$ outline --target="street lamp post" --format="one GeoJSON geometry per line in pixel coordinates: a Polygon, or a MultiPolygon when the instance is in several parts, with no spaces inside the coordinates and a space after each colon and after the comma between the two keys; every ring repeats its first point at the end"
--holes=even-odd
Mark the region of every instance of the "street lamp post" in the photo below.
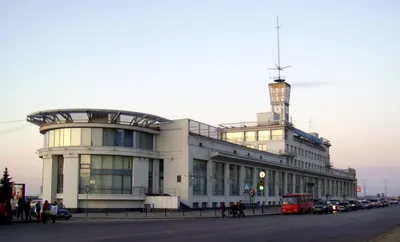
{"type": "Polygon", "coordinates": [[[85,188],[86,196],[86,217],[88,217],[88,196],[91,190],[91,185],[94,185],[95,184],[95,180],[90,180],[89,184],[88,185],[87,184],[85,188]]]}
{"type": "MultiPolygon", "coordinates": [[[[261,199],[260,203],[261,201],[261,205],[263,208],[263,200],[264,188],[264,184],[262,181],[262,184],[260,184],[259,188],[261,192],[261,199]]],[[[265,175],[265,172],[264,171],[260,171],[259,176],[261,179],[264,179],[265,175]]]]}

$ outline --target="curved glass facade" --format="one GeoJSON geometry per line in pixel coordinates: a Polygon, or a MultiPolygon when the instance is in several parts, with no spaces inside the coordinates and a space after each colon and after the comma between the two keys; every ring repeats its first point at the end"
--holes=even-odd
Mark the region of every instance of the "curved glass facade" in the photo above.
{"type": "Polygon", "coordinates": [[[44,134],[44,148],[53,147],[78,146],[102,146],[125,147],[136,148],[148,150],[153,150],[153,134],[137,131],[121,129],[99,128],[65,128],[61,129],[50,130],[44,134]]]}

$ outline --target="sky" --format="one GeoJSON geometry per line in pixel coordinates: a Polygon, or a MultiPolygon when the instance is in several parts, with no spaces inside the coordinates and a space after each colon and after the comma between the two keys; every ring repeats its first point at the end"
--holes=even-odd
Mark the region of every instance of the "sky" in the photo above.
{"type": "Polygon", "coordinates": [[[41,110],[68,108],[106,108],[146,112],[171,119],[190,118],[213,125],[230,122],[255,121],[256,113],[270,111],[268,84],[275,73],[267,70],[277,62],[276,16],[280,21],[281,65],[291,65],[283,74],[292,86],[290,114],[296,127],[308,132],[315,131],[332,142],[331,161],[339,168],[355,167],[361,187],[366,179],[368,194],[383,193],[386,179],[389,195],[400,194],[400,180],[397,148],[400,135],[396,122],[400,117],[399,105],[400,101],[397,67],[400,54],[399,15],[400,2],[388,0],[374,1],[306,1],[247,1],[223,0],[181,1],[175,0],[121,1],[80,0],[58,1],[14,1],[0,1],[0,148],[0,170],[7,166],[15,181],[27,183],[28,194],[38,193],[41,182],[41,162],[36,153],[44,143],[38,127],[24,122],[27,114],[41,110]]]}

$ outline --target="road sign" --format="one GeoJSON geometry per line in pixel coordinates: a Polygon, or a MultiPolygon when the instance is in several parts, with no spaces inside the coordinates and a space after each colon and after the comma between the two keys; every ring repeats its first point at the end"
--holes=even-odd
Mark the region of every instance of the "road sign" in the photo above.
{"type": "Polygon", "coordinates": [[[358,186],[357,188],[357,192],[361,192],[361,187],[358,186]]]}
{"type": "Polygon", "coordinates": [[[265,176],[265,172],[263,171],[262,170],[259,174],[260,179],[261,178],[264,178],[265,176]]]}
{"type": "Polygon", "coordinates": [[[250,185],[249,184],[245,184],[244,187],[245,192],[246,191],[250,190],[250,185]]]}

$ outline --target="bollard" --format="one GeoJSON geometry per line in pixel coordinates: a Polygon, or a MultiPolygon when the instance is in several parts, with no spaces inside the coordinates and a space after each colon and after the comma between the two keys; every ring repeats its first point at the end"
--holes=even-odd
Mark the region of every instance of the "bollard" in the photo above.
{"type": "Polygon", "coordinates": [[[264,204],[262,204],[261,208],[261,212],[263,215],[264,211],[264,204]]]}
{"type": "Polygon", "coordinates": [[[185,208],[183,207],[182,206],[183,216],[185,216],[185,208]]]}
{"type": "Polygon", "coordinates": [[[202,216],[202,209],[200,207],[200,216],[202,216]]]}
{"type": "Polygon", "coordinates": [[[165,207],[165,217],[167,217],[167,209],[165,207]]]}
{"type": "Polygon", "coordinates": [[[147,208],[145,208],[145,217],[147,217],[147,208]]]}

